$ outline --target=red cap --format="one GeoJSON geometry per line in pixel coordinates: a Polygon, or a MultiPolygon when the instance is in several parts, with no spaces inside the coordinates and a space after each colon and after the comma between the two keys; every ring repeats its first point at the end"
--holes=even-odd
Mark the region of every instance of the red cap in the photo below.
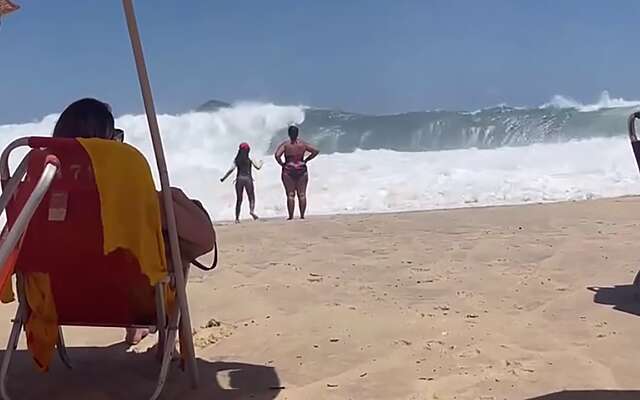
{"type": "Polygon", "coordinates": [[[250,150],[250,147],[248,143],[244,142],[239,145],[239,149],[246,150],[250,150]]]}

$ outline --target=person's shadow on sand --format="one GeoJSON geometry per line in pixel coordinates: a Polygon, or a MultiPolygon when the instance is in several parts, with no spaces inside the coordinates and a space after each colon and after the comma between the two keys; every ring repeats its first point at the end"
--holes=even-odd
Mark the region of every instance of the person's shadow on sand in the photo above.
{"type": "MultiPolygon", "coordinates": [[[[68,351],[73,365],[73,370],[68,370],[57,358],[53,360],[50,370],[47,374],[36,372],[30,353],[26,351],[19,351],[14,354],[8,378],[10,396],[19,399],[62,399],[79,398],[91,400],[132,399],[147,399],[154,391],[160,366],[155,357],[155,349],[142,353],[127,352],[127,345],[117,344],[106,347],[69,347],[68,351]]],[[[180,370],[178,362],[174,362],[162,394],[163,399],[228,400],[245,399],[268,400],[276,398],[281,389],[278,375],[273,367],[235,362],[211,361],[197,359],[201,384],[198,389],[191,389],[189,382],[188,375],[180,370]]]]}
{"type": "Polygon", "coordinates": [[[600,287],[594,286],[586,288],[594,293],[594,303],[613,306],[614,310],[620,311],[635,315],[640,317],[640,289],[639,274],[636,278],[633,284],[621,285],[616,285],[612,287],[600,287]]]}
{"type": "Polygon", "coordinates": [[[605,390],[567,390],[527,399],[528,400],[635,400],[640,399],[640,391],[627,391],[605,390]]]}

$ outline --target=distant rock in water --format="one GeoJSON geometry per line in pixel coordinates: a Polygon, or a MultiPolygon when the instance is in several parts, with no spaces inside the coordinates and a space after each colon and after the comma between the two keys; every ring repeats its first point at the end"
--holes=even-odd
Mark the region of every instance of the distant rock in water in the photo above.
{"type": "Polygon", "coordinates": [[[209,100],[203,104],[198,107],[197,107],[195,111],[200,112],[212,112],[217,111],[222,108],[227,108],[231,107],[231,104],[226,102],[215,100],[209,100]]]}

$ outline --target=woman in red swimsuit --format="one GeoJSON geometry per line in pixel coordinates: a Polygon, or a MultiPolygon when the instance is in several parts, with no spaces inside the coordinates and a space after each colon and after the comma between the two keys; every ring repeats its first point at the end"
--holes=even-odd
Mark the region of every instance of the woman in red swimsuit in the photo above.
{"type": "Polygon", "coordinates": [[[318,155],[319,151],[314,147],[299,139],[299,129],[295,126],[291,126],[287,129],[290,140],[286,141],[279,145],[275,153],[276,160],[282,167],[282,180],[286,193],[287,199],[288,219],[292,220],[294,215],[295,203],[295,198],[297,194],[299,206],[301,220],[305,218],[306,204],[306,191],[308,180],[307,163],[318,155]],[[305,158],[306,152],[310,154],[305,158]]]}

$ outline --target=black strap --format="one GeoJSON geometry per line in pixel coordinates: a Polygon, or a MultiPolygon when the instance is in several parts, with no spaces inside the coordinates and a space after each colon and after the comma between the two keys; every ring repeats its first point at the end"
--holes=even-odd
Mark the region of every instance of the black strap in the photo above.
{"type": "MultiPolygon", "coordinates": [[[[194,266],[204,271],[210,271],[214,269],[218,266],[218,243],[213,243],[213,262],[210,267],[205,267],[200,261],[196,260],[190,261],[194,266]]],[[[209,214],[200,201],[196,200],[190,199],[204,214],[212,225],[211,218],[209,214]]]]}
{"type": "MultiPolygon", "coordinates": [[[[210,271],[216,268],[218,263],[218,248],[217,243],[214,243],[214,257],[212,265],[209,268],[200,263],[199,261],[195,260],[192,261],[191,264],[204,271],[210,271]]],[[[208,213],[200,201],[191,199],[191,201],[205,214],[210,223],[212,223],[211,219],[208,213]]]]}
{"type": "Polygon", "coordinates": [[[214,257],[212,265],[209,267],[207,267],[202,264],[197,260],[193,260],[191,263],[198,268],[204,271],[210,271],[216,268],[218,263],[218,249],[217,242],[214,246],[214,257]]]}

